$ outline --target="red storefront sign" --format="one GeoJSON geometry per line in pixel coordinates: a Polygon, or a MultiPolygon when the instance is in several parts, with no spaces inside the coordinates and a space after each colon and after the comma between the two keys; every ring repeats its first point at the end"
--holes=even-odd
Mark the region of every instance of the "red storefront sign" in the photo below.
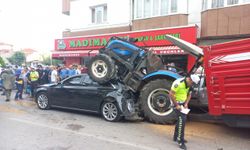
{"type": "Polygon", "coordinates": [[[185,27],[171,28],[161,29],[147,30],[141,31],[127,32],[112,34],[104,35],[88,36],[72,38],[58,39],[55,40],[55,50],[58,51],[68,51],[85,50],[89,51],[90,50],[97,50],[102,47],[106,45],[108,41],[112,36],[125,37],[130,37],[137,38],[139,42],[135,44],[139,46],[150,47],[166,46],[171,45],[171,43],[165,40],[165,35],[168,34],[172,35],[178,38],[180,38],[191,43],[196,43],[196,35],[197,27],[195,26],[189,26],[185,27]]]}

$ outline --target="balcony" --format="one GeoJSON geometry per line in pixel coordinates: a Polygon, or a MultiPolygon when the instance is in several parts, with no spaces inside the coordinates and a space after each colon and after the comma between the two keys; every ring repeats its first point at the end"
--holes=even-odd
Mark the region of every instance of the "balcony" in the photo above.
{"type": "Polygon", "coordinates": [[[188,15],[186,14],[176,14],[174,15],[162,16],[158,17],[154,17],[150,18],[142,19],[133,20],[132,23],[132,29],[133,31],[138,30],[152,29],[157,28],[173,27],[177,26],[181,26],[188,25],[188,15]]]}
{"type": "Polygon", "coordinates": [[[205,37],[224,36],[247,35],[250,34],[250,4],[245,4],[247,5],[240,5],[229,7],[214,9],[207,10],[202,12],[201,17],[201,37],[205,37]]]}

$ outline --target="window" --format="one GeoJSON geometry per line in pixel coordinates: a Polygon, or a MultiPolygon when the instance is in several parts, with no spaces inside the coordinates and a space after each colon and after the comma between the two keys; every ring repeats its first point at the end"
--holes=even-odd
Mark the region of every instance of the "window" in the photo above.
{"type": "Polygon", "coordinates": [[[202,0],[202,10],[206,10],[207,8],[207,0],[202,0]]]}
{"type": "Polygon", "coordinates": [[[83,83],[85,85],[92,85],[96,84],[97,85],[96,81],[95,83],[88,75],[84,78],[83,83]]]}
{"type": "Polygon", "coordinates": [[[177,0],[171,0],[171,12],[173,13],[177,12],[177,0]]]}
{"type": "Polygon", "coordinates": [[[101,6],[91,7],[92,19],[92,23],[94,23],[98,24],[107,22],[107,5],[103,5],[101,6]]]}
{"type": "Polygon", "coordinates": [[[203,11],[209,9],[220,8],[225,7],[229,7],[240,4],[249,3],[250,3],[250,0],[202,0],[202,9],[203,11]]]}
{"type": "Polygon", "coordinates": [[[146,18],[151,16],[151,0],[144,0],[144,17],[146,18]]]}
{"type": "Polygon", "coordinates": [[[157,16],[159,13],[159,1],[161,0],[154,0],[153,5],[153,16],[157,16]]]}
{"type": "Polygon", "coordinates": [[[212,8],[217,8],[225,6],[224,5],[224,0],[212,0],[212,8]]]}
{"type": "Polygon", "coordinates": [[[143,18],[147,18],[155,16],[168,15],[166,14],[174,13],[178,12],[178,0],[134,0],[134,18],[136,19],[143,18]]]}
{"type": "Polygon", "coordinates": [[[135,7],[136,5],[136,12],[135,10],[136,14],[136,18],[142,18],[142,12],[143,4],[142,6],[143,2],[142,4],[143,0],[136,0],[135,7]]]}
{"type": "Polygon", "coordinates": [[[238,0],[227,0],[227,5],[231,5],[238,4],[238,0]]]}
{"type": "Polygon", "coordinates": [[[76,85],[75,86],[79,85],[83,85],[81,84],[82,78],[81,76],[76,76],[78,77],[73,77],[63,82],[65,83],[62,84],[67,85],[74,85],[72,86],[76,85]]]}
{"type": "Polygon", "coordinates": [[[165,15],[169,13],[168,12],[169,0],[162,0],[161,3],[161,15],[165,15]]]}

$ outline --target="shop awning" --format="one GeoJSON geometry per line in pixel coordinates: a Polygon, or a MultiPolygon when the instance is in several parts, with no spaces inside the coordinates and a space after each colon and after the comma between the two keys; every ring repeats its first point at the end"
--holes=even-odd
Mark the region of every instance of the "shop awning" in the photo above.
{"type": "Polygon", "coordinates": [[[154,53],[158,55],[183,55],[187,54],[185,51],[176,46],[165,46],[163,47],[152,47],[148,48],[149,50],[153,50],[154,53]]]}
{"type": "Polygon", "coordinates": [[[99,51],[97,50],[83,50],[79,51],[52,51],[52,56],[53,58],[68,57],[77,57],[90,56],[88,55],[92,56],[96,56],[94,55],[98,54],[99,51]]]}

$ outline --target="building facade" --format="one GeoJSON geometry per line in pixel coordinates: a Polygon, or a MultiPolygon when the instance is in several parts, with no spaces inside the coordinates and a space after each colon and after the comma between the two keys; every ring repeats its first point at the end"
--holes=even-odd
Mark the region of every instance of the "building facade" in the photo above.
{"type": "MultiPolygon", "coordinates": [[[[190,27],[195,29],[194,33],[190,34],[186,40],[190,42],[201,46],[233,40],[250,37],[250,19],[248,14],[250,14],[250,0],[165,0],[92,0],[90,3],[83,0],[62,0],[62,13],[68,16],[69,28],[62,32],[63,37],[55,41],[55,50],[52,54],[53,58],[63,59],[66,63],[68,65],[72,63],[83,64],[88,57],[85,57],[88,52],[93,53],[97,51],[99,47],[85,48],[81,46],[77,48],[70,48],[62,49],[64,43],[76,40],[80,41],[80,45],[84,45],[82,42],[89,38],[107,37],[121,35],[131,36],[137,38],[141,38],[134,33],[143,33],[148,34],[149,37],[157,36],[149,33],[154,33],[164,32],[164,34],[174,34],[182,39],[186,36],[182,36],[181,31],[189,32],[190,27]],[[174,29],[174,33],[169,32],[174,29]],[[59,47],[61,44],[61,50],[59,47]]],[[[176,48],[172,49],[168,43],[156,45],[152,42],[144,47],[153,48],[157,54],[161,55],[165,62],[166,63],[174,62],[178,66],[183,68],[190,69],[190,67],[194,61],[194,58],[184,53],[174,53],[181,51],[176,48]]],[[[148,41],[147,37],[144,41],[148,41]]],[[[74,46],[73,41],[71,46],[74,46]]],[[[70,46],[70,42],[69,44],[65,46],[70,46]]]]}
{"type": "Polygon", "coordinates": [[[0,55],[1,57],[6,59],[10,57],[12,57],[10,56],[14,53],[13,46],[12,44],[2,43],[0,43],[0,55]]]}

